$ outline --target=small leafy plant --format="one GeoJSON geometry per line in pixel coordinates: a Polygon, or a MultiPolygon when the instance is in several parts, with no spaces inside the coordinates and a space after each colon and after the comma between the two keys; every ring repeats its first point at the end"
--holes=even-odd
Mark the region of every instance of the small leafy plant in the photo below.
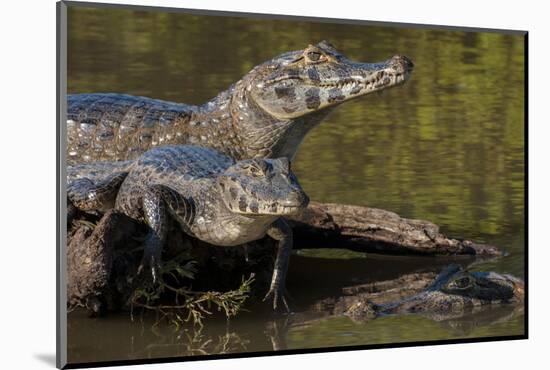
{"type": "Polygon", "coordinates": [[[161,278],[156,282],[146,282],[134,290],[129,300],[132,314],[136,307],[154,311],[160,316],[158,322],[164,319],[178,328],[189,322],[202,327],[203,321],[207,316],[212,315],[214,310],[224,313],[227,318],[233,317],[242,310],[245,302],[249,296],[251,285],[255,279],[253,273],[247,278],[243,278],[240,285],[237,289],[225,292],[209,291],[204,292],[192,290],[186,287],[180,287],[188,280],[193,279],[197,271],[195,261],[182,261],[183,254],[165,262],[159,274],[161,278]],[[173,304],[161,303],[164,295],[170,295],[173,304]],[[167,279],[175,282],[168,283],[167,279]]]}

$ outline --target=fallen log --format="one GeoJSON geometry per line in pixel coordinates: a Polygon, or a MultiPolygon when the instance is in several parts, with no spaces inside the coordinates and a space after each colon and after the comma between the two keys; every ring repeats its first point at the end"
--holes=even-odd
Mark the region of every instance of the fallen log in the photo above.
{"type": "Polygon", "coordinates": [[[111,210],[106,212],[97,224],[93,227],[88,223],[80,224],[69,237],[67,244],[67,301],[69,309],[80,306],[85,307],[93,314],[100,314],[102,310],[115,305],[114,301],[119,294],[113,291],[113,287],[117,285],[116,279],[121,278],[120,267],[116,266],[118,270],[113,273],[116,249],[123,244],[127,244],[128,237],[137,231],[137,224],[131,219],[123,214],[111,210]]]}
{"type": "MultiPolygon", "coordinates": [[[[323,248],[336,248],[383,254],[418,255],[463,255],[493,257],[503,255],[497,247],[468,241],[449,238],[439,232],[439,227],[431,222],[403,218],[392,212],[378,209],[347,205],[318,203],[312,202],[302,214],[289,219],[294,232],[294,249],[323,248]]],[[[67,244],[68,266],[68,307],[84,306],[97,315],[106,307],[115,308],[124,302],[134,288],[128,279],[135,275],[140,258],[135,251],[141,244],[139,236],[144,230],[134,221],[121,213],[111,210],[104,215],[94,227],[85,222],[71,231],[67,244]]],[[[268,237],[250,244],[251,262],[245,258],[245,248],[214,247],[186,236],[177,226],[170,232],[163,258],[169,259],[184,248],[190,249],[190,253],[202,268],[195,281],[202,289],[227,290],[245,274],[255,273],[258,284],[269,281],[272,262],[264,257],[275,250],[275,243],[268,237]]]]}
{"type": "Polygon", "coordinates": [[[412,254],[429,255],[453,255],[502,256],[503,252],[497,247],[489,245],[476,243],[472,241],[449,238],[439,231],[439,226],[428,221],[403,218],[393,212],[380,209],[340,204],[311,202],[307,209],[301,214],[290,218],[293,228],[295,249],[318,248],[330,247],[348,249],[361,252],[374,253],[408,255],[412,254]]]}

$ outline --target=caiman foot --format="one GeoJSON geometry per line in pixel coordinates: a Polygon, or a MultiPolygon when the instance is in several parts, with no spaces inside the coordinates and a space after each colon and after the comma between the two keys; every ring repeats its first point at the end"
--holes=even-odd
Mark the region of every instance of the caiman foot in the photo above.
{"type": "Polygon", "coordinates": [[[287,302],[288,294],[287,294],[285,289],[283,288],[279,288],[271,287],[270,289],[264,297],[262,301],[265,301],[272,298],[273,300],[273,309],[276,311],[279,306],[279,301],[281,301],[284,305],[286,313],[290,313],[290,311],[289,306],[287,302]]]}
{"type": "Polygon", "coordinates": [[[145,250],[142,260],[138,268],[137,273],[139,275],[146,272],[150,272],[150,276],[153,283],[156,283],[160,278],[159,274],[161,270],[161,258],[160,254],[156,251],[149,251],[145,250]]]}
{"type": "Polygon", "coordinates": [[[107,309],[106,304],[103,300],[96,296],[87,297],[85,305],[88,310],[88,313],[90,317],[96,317],[101,316],[105,313],[107,309]]]}

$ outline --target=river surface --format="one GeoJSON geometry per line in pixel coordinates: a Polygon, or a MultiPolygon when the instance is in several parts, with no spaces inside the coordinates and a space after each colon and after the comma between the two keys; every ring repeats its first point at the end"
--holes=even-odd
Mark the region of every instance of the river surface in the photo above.
{"type": "MultiPolygon", "coordinates": [[[[416,63],[412,78],[405,85],[343,104],[306,138],[292,166],[311,200],[346,203],[388,209],[404,217],[425,219],[437,223],[446,235],[498,245],[510,254],[502,259],[476,263],[470,268],[506,272],[524,278],[525,231],[524,226],[524,38],[511,35],[366,26],[228,17],[206,17],[172,13],[74,8],[69,10],[68,93],[120,92],[194,104],[205,102],[239,79],[254,66],[285,51],[296,50],[326,39],[353,60],[369,62],[385,60],[396,54],[406,55],[416,63]]],[[[128,314],[111,315],[101,319],[88,319],[83,312],[70,313],[68,323],[69,362],[107,361],[112,360],[325,347],[524,334],[523,311],[504,308],[456,320],[437,321],[419,316],[387,316],[361,324],[344,317],[311,319],[295,326],[261,308],[254,308],[228,323],[224,318],[211,318],[201,332],[190,328],[175,331],[171,326],[152,326],[155,318],[147,317],[131,321],[128,314]]],[[[294,310],[304,317],[307,304],[331,294],[347,284],[395,278],[406,272],[441,269],[449,259],[389,257],[346,252],[334,245],[332,250],[314,250],[292,255],[287,287],[294,298],[294,310]]],[[[464,266],[473,261],[460,259],[464,266]]]]}

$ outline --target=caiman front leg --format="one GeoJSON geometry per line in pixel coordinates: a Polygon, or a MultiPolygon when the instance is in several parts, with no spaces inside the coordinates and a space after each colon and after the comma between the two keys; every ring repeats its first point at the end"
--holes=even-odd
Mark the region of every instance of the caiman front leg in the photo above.
{"type": "Polygon", "coordinates": [[[268,229],[267,233],[270,237],[278,241],[278,251],[274,266],[270,288],[263,300],[273,297],[273,308],[277,310],[279,299],[283,302],[287,312],[290,312],[288,304],[286,300],[286,278],[288,267],[290,254],[292,249],[293,239],[292,229],[283,219],[279,219],[268,229]]]}
{"type": "Polygon", "coordinates": [[[144,267],[150,267],[152,272],[153,282],[159,278],[158,274],[161,266],[161,261],[162,249],[166,239],[168,227],[168,218],[170,214],[173,217],[181,224],[185,224],[189,225],[193,219],[195,210],[194,203],[185,198],[173,189],[163,185],[153,185],[148,190],[144,196],[142,202],[144,217],[145,221],[150,229],[145,242],[143,260],[137,272],[141,272],[144,267]]]}
{"type": "Polygon", "coordinates": [[[80,178],[70,182],[67,186],[67,202],[68,224],[76,214],[77,210],[88,212],[95,211],[105,212],[114,207],[115,200],[121,185],[127,176],[129,172],[119,172],[109,176],[100,182],[96,183],[87,178],[80,178]]]}
{"type": "Polygon", "coordinates": [[[149,229],[144,242],[144,250],[142,260],[137,272],[140,274],[144,268],[150,269],[153,282],[156,282],[161,266],[161,259],[163,246],[165,242],[167,233],[167,222],[166,205],[160,193],[153,187],[146,190],[142,199],[143,218],[149,229]]]}

